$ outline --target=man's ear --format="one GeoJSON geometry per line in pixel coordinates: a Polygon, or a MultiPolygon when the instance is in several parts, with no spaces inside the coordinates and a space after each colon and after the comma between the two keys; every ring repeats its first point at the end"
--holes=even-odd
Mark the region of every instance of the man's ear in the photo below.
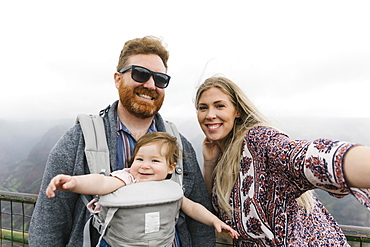
{"type": "Polygon", "coordinates": [[[118,89],[121,82],[122,82],[122,78],[120,74],[121,73],[116,72],[115,74],[114,72],[114,79],[116,88],[118,89]]]}
{"type": "Polygon", "coordinates": [[[168,170],[168,174],[172,174],[175,170],[176,166],[176,162],[170,165],[168,170]]]}

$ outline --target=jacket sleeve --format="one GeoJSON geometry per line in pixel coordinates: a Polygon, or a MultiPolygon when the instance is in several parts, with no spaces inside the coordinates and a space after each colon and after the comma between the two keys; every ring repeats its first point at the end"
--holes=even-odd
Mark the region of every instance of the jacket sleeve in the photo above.
{"type": "MultiPolygon", "coordinates": [[[[191,200],[199,203],[206,207],[208,210],[212,211],[210,201],[201,172],[201,171],[196,158],[196,154],[191,144],[182,136],[181,137],[183,145],[183,167],[184,173],[183,175],[184,195],[191,200]]],[[[180,241],[182,246],[191,246],[196,247],[215,246],[215,233],[214,228],[203,224],[185,215],[185,221],[186,223],[181,226],[178,226],[178,232],[180,236],[180,241]],[[190,236],[185,235],[181,229],[185,224],[190,236]],[[189,245],[185,245],[188,243],[189,237],[190,237],[190,241],[189,245]]]]}
{"type": "Polygon", "coordinates": [[[69,245],[69,241],[72,243],[71,234],[75,229],[81,228],[80,224],[85,216],[84,210],[76,210],[76,207],[85,207],[80,199],[78,199],[79,195],[71,192],[56,191],[56,198],[46,198],[45,191],[51,179],[58,174],[79,175],[84,174],[84,156],[83,146],[83,140],[79,125],[76,126],[64,134],[50,152],[46,165],[42,181],[39,194],[31,220],[29,232],[29,240],[30,246],[67,246],[76,246],[75,244],[69,245]]]}

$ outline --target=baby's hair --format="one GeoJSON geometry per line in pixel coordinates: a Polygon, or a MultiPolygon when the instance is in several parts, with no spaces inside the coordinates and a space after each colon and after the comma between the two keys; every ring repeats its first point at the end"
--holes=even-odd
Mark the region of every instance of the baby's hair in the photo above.
{"type": "Polygon", "coordinates": [[[147,134],[140,138],[137,142],[134,149],[133,155],[130,160],[129,162],[129,166],[130,168],[132,164],[136,155],[137,155],[138,150],[142,147],[149,144],[159,144],[161,152],[166,152],[162,154],[164,155],[169,165],[176,164],[177,160],[179,157],[179,149],[177,143],[177,139],[169,134],[165,132],[153,132],[148,134],[147,134]],[[164,151],[163,149],[163,147],[165,147],[164,151]]]}

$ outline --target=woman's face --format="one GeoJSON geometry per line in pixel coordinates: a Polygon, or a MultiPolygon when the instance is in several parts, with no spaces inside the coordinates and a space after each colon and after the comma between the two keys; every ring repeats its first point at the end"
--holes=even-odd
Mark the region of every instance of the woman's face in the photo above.
{"type": "Polygon", "coordinates": [[[219,89],[214,87],[212,87],[202,93],[199,99],[197,113],[198,121],[200,125],[202,130],[206,136],[210,141],[221,141],[229,134],[232,129],[234,125],[235,118],[240,117],[235,107],[231,101],[230,102],[229,96],[219,89]]]}

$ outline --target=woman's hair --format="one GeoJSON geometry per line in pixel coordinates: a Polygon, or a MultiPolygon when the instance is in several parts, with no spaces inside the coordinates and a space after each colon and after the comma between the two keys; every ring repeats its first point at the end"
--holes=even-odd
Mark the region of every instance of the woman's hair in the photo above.
{"type": "Polygon", "coordinates": [[[137,154],[140,148],[144,146],[154,144],[159,145],[159,147],[162,153],[161,154],[165,157],[168,164],[169,165],[171,165],[176,164],[177,160],[179,157],[179,149],[178,147],[176,138],[165,132],[152,132],[141,137],[137,142],[134,149],[132,158],[130,159],[129,163],[129,167],[131,167],[135,157],[137,154]]]}
{"type": "Polygon", "coordinates": [[[159,56],[163,62],[163,64],[167,70],[167,62],[169,57],[169,53],[166,49],[161,39],[153,36],[146,36],[142,38],[138,38],[130,40],[125,43],[123,48],[121,51],[117,67],[117,71],[118,71],[125,67],[129,58],[134,55],[143,54],[155,54],[159,56]]]}
{"type": "MultiPolygon", "coordinates": [[[[237,85],[230,80],[224,77],[210,77],[201,84],[196,93],[195,104],[196,109],[198,109],[198,104],[202,93],[213,87],[219,89],[227,95],[237,111],[241,116],[234,121],[234,125],[232,130],[225,138],[224,146],[225,148],[213,174],[215,181],[215,188],[212,188],[216,191],[220,206],[227,214],[231,213],[232,209],[229,203],[230,196],[238,177],[240,169],[241,150],[246,132],[250,129],[257,126],[268,126],[270,125],[265,117],[261,114],[244,93],[237,85]]],[[[307,211],[311,211],[312,201],[312,194],[307,195],[303,194],[304,200],[297,200],[307,211]]]]}

